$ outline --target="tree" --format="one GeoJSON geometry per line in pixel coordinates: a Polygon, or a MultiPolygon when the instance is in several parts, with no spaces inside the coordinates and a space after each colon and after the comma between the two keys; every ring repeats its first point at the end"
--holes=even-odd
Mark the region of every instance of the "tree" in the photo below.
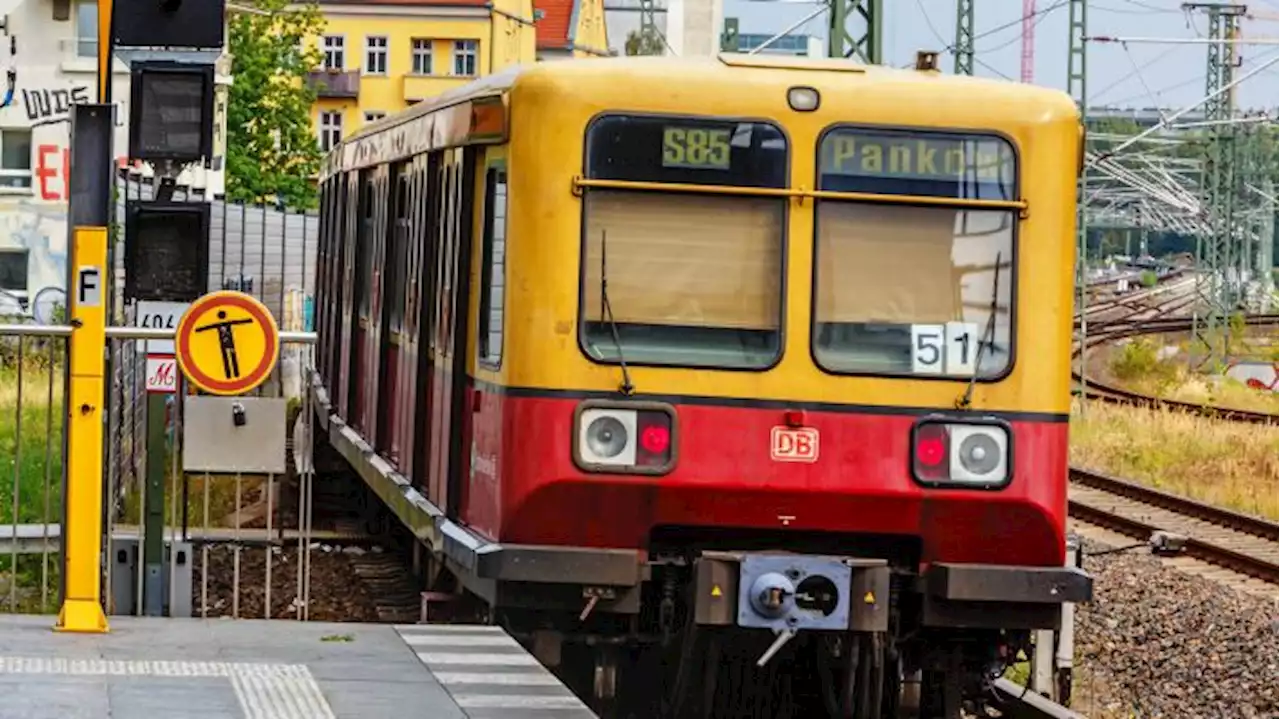
{"type": "Polygon", "coordinates": [[[664,44],[656,33],[644,33],[637,31],[631,31],[628,35],[624,47],[624,51],[627,56],[646,55],[664,55],[664,44]]]}
{"type": "Polygon", "coordinates": [[[324,22],[315,3],[293,4],[286,0],[246,0],[252,10],[235,12],[230,19],[229,36],[233,81],[229,92],[227,112],[226,195],[232,201],[278,203],[306,209],[316,205],[316,191],[313,179],[318,172],[321,155],[309,115],[317,94],[307,81],[307,72],[319,64],[320,53],[311,40],[319,34],[324,22]]]}

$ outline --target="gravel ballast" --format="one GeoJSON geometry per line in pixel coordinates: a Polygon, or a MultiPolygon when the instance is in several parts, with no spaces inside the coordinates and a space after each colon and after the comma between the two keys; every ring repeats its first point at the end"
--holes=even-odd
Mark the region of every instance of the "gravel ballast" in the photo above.
{"type": "MultiPolygon", "coordinates": [[[[1157,558],[1135,551],[1085,558],[1085,569],[1096,578],[1093,603],[1076,607],[1075,677],[1072,706],[1093,719],[1141,719],[1195,717],[1221,719],[1277,717],[1277,603],[1238,592],[1226,585],[1163,565],[1157,558]]],[[[1087,539],[1084,543],[1086,553],[1106,548],[1087,539]]]]}

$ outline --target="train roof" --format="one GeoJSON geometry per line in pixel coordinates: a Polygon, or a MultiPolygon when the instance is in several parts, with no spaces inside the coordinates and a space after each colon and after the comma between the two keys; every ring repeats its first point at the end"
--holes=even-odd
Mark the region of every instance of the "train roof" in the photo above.
{"type": "Polygon", "coordinates": [[[687,58],[658,56],[619,57],[539,62],[512,66],[446,92],[363,127],[344,140],[334,151],[351,142],[445,108],[481,98],[499,96],[527,83],[554,87],[558,93],[587,95],[616,92],[621,78],[632,93],[638,85],[670,86],[674,77],[686,85],[750,84],[754,91],[811,84],[824,93],[866,91],[868,82],[892,85],[897,92],[916,97],[932,106],[950,104],[1007,104],[1008,117],[1033,115],[1040,120],[1080,116],[1074,101],[1063,91],[1014,82],[857,63],[841,59],[751,55],[723,53],[716,56],[687,58]]]}

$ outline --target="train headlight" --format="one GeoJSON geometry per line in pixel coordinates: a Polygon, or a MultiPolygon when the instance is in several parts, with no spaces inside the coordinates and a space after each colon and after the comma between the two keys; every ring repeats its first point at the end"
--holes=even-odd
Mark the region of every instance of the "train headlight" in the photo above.
{"type": "Polygon", "coordinates": [[[599,464],[630,464],[634,462],[636,450],[635,441],[635,432],[636,416],[634,412],[612,412],[605,410],[593,410],[584,413],[581,432],[581,450],[583,458],[589,462],[599,464]]]}
{"type": "Polygon", "coordinates": [[[1006,424],[997,420],[982,420],[975,422],[950,422],[938,419],[925,419],[914,427],[912,437],[912,473],[917,482],[931,486],[947,487],[999,488],[1010,482],[1010,433],[1006,424]]]}
{"type": "Polygon", "coordinates": [[[575,419],[574,462],[584,471],[597,472],[647,474],[665,474],[675,463],[675,410],[667,404],[643,402],[608,403],[597,401],[588,401],[579,406],[575,419]]]}

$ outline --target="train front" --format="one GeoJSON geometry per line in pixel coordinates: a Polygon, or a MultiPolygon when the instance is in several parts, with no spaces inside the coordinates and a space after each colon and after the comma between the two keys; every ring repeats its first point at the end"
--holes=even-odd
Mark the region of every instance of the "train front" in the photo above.
{"type": "MultiPolygon", "coordinates": [[[[862,657],[887,675],[845,683],[865,703],[885,678],[933,672],[966,686],[998,672],[1037,628],[1057,628],[1061,604],[1089,597],[1088,576],[1064,563],[1074,174],[1060,165],[1078,138],[1074,112],[1059,105],[1024,120],[958,101],[948,123],[982,130],[929,129],[906,121],[886,85],[880,99],[786,87],[755,109],[725,117],[654,111],[592,114],[575,182],[582,215],[552,219],[542,212],[543,236],[580,239],[570,271],[533,261],[537,281],[574,287],[574,296],[550,296],[559,313],[577,320],[544,337],[510,324],[511,347],[528,345],[530,356],[564,359],[510,372],[523,391],[510,401],[509,441],[495,532],[504,543],[575,547],[560,569],[567,580],[591,559],[585,548],[638,550],[646,560],[645,580],[633,590],[583,590],[595,611],[637,613],[637,635],[660,635],[692,626],[719,627],[758,637],[765,665],[795,637],[847,637],[844,656],[862,657]]],[[[519,267],[518,236],[507,255],[519,267]]]]}

